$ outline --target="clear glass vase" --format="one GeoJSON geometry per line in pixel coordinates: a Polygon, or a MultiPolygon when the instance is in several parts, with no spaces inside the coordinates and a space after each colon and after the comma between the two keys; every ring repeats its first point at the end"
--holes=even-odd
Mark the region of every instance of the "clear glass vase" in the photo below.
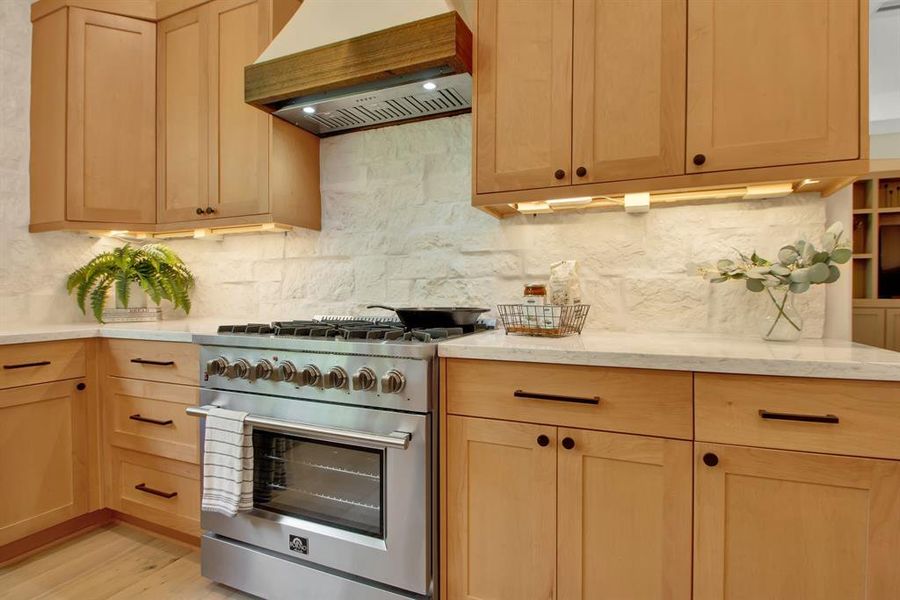
{"type": "Polygon", "coordinates": [[[803,320],[800,314],[794,306],[794,294],[785,287],[766,288],[763,294],[766,305],[766,312],[760,323],[760,332],[764,340],[773,341],[796,341],[801,337],[803,326],[803,320]]]}

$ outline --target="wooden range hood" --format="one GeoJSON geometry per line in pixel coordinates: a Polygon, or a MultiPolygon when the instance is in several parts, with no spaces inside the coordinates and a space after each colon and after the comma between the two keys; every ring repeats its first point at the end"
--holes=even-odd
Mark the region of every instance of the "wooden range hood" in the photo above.
{"type": "MultiPolygon", "coordinates": [[[[245,69],[245,101],[252,105],[322,137],[355,130],[469,112],[471,108],[472,33],[455,9],[451,11],[249,65],[245,69]]],[[[304,3],[293,18],[303,18],[304,3]]],[[[291,35],[287,25],[280,35],[291,35]]]]}

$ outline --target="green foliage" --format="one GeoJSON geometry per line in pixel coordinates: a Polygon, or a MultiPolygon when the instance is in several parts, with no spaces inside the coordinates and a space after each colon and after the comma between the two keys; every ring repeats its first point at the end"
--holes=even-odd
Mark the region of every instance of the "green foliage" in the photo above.
{"type": "Polygon", "coordinates": [[[190,312],[191,304],[189,293],[194,284],[193,275],[180,258],[169,248],[160,244],[152,244],[136,247],[127,244],[122,247],[98,255],[86,264],[69,275],[67,282],[67,292],[76,292],[76,301],[82,312],[86,313],[86,301],[90,301],[92,312],[97,321],[102,323],[102,313],[107,300],[109,290],[114,288],[123,305],[127,308],[129,300],[130,283],[135,282],[145,291],[153,302],[158,305],[163,299],[171,301],[176,309],[181,307],[186,313],[190,312]]]}
{"type": "Polygon", "coordinates": [[[719,283],[731,280],[743,280],[748,290],[759,293],[771,288],[786,288],[795,293],[807,292],[811,285],[832,283],[840,278],[840,271],[836,265],[845,263],[851,258],[852,252],[844,238],[843,223],[835,222],[827,230],[822,239],[822,248],[818,249],[810,242],[800,240],[791,245],[783,246],[778,253],[777,262],[771,262],[758,256],[755,252],[749,257],[737,250],[740,261],[729,259],[718,260],[714,266],[700,267],[699,272],[712,283],[719,283]]]}

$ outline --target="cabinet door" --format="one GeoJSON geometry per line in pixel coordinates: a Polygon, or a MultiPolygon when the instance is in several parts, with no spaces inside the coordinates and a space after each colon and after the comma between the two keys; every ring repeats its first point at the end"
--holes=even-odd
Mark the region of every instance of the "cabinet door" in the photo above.
{"type": "Polygon", "coordinates": [[[644,0],[640,2],[617,0],[574,0],[573,126],[573,183],[584,183],[682,174],[684,170],[684,135],[687,0],[644,0]]]}
{"type": "Polygon", "coordinates": [[[873,308],[853,308],[852,315],[852,337],[853,341],[859,343],[877,347],[885,347],[886,337],[886,313],[885,309],[873,308]]]}
{"type": "Polygon", "coordinates": [[[900,309],[887,309],[885,312],[885,347],[890,350],[900,352],[900,309]]]}
{"type": "Polygon", "coordinates": [[[687,173],[859,158],[860,154],[859,55],[859,5],[857,0],[772,0],[753,2],[742,0],[689,0],[688,37],[687,141],[686,169],[687,173]],[[705,156],[703,165],[695,165],[694,157],[705,156]]]}
{"type": "Polygon", "coordinates": [[[259,214],[268,212],[268,155],[270,116],[244,102],[244,67],[254,62],[271,38],[271,2],[264,0],[217,0],[205,6],[210,16],[209,77],[209,206],[215,210],[214,217],[232,217],[259,214]]]}
{"type": "Polygon", "coordinates": [[[476,193],[541,188],[571,184],[571,172],[572,0],[480,0],[477,7],[477,23],[475,77],[475,161],[476,193]]]}
{"type": "Polygon", "coordinates": [[[690,599],[691,578],[692,442],[572,429],[559,429],[558,436],[561,441],[558,452],[558,544],[557,563],[560,600],[649,599],[690,599]]]}
{"type": "Polygon", "coordinates": [[[83,379],[58,382],[0,390],[0,486],[3,496],[0,506],[0,546],[85,513],[88,508],[88,490],[87,393],[76,389],[83,379]]]}
{"type": "Polygon", "coordinates": [[[202,18],[203,9],[192,9],[158,23],[158,140],[157,149],[158,171],[158,223],[168,223],[198,219],[197,209],[207,208],[209,179],[208,130],[209,124],[208,21],[202,18]]]}
{"type": "Polygon", "coordinates": [[[900,580],[897,558],[900,554],[900,462],[697,443],[696,453],[694,597],[698,600],[754,600],[764,598],[834,600],[860,599],[877,600],[896,599],[900,580]]]}
{"type": "Polygon", "coordinates": [[[447,471],[448,593],[450,600],[547,600],[555,597],[556,491],[556,427],[449,416],[448,421],[447,471]]]}
{"type": "Polygon", "coordinates": [[[153,23],[105,13],[69,8],[67,134],[67,188],[66,217],[72,221],[94,221],[108,223],[151,223],[155,222],[156,140],[156,27],[153,23]]]}

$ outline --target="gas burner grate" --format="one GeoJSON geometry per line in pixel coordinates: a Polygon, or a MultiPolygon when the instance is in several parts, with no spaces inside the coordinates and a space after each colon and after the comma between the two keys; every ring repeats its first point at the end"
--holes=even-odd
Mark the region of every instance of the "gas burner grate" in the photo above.
{"type": "Polygon", "coordinates": [[[342,339],[352,340],[356,339],[375,340],[395,340],[403,338],[405,331],[402,327],[386,325],[377,325],[370,323],[366,324],[349,325],[338,327],[335,334],[342,339]]]}
{"type": "Polygon", "coordinates": [[[387,317],[366,317],[318,316],[311,320],[296,320],[276,321],[270,324],[253,323],[238,325],[223,325],[218,327],[218,334],[259,335],[267,335],[322,339],[380,341],[407,341],[430,342],[454,337],[491,327],[485,324],[463,327],[406,329],[398,319],[387,317]]]}

